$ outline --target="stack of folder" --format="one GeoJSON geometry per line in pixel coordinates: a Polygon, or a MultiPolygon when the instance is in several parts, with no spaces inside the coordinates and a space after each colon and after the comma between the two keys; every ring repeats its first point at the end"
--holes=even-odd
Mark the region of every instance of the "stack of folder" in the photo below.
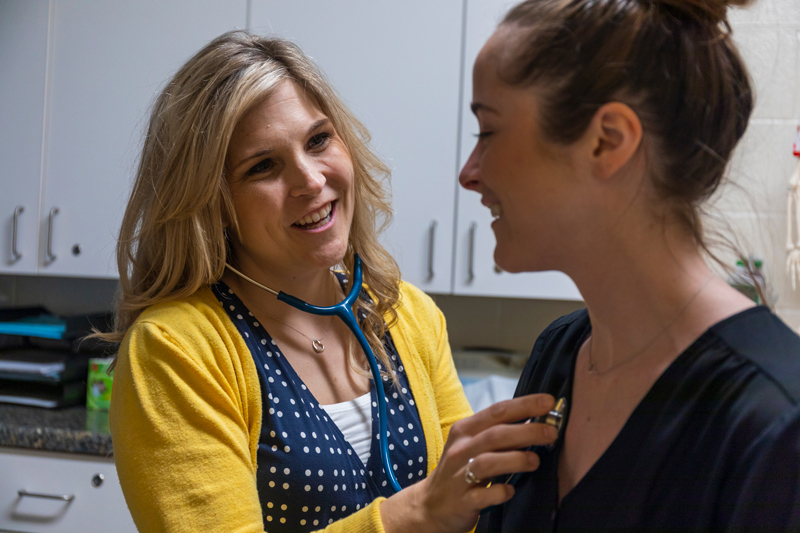
{"type": "Polygon", "coordinates": [[[79,404],[85,402],[88,359],[100,355],[105,347],[101,343],[80,341],[95,327],[106,331],[111,318],[109,314],[81,315],[73,317],[59,317],[40,307],[20,309],[0,309],[0,402],[49,408],[53,408],[79,404]]]}

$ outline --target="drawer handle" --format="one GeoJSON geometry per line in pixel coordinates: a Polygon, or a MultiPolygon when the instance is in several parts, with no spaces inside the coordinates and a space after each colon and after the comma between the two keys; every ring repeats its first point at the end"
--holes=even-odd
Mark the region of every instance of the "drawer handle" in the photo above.
{"type": "Polygon", "coordinates": [[[53,251],[53,228],[55,215],[59,213],[59,208],[53,207],[50,211],[48,219],[48,224],[47,243],[46,248],[47,258],[47,262],[50,263],[54,262],[57,258],[53,251]]]}
{"type": "Polygon", "coordinates": [[[26,490],[22,489],[17,491],[20,497],[29,497],[47,499],[51,499],[69,502],[73,501],[75,497],[74,495],[63,495],[49,494],[29,492],[26,490]]]}
{"type": "Polygon", "coordinates": [[[12,261],[15,262],[22,258],[22,254],[18,250],[18,224],[20,215],[24,212],[24,207],[20,205],[15,208],[13,217],[12,228],[12,261]]]}
{"type": "Polygon", "coordinates": [[[468,268],[468,278],[467,283],[470,284],[474,281],[475,277],[474,264],[475,242],[475,236],[477,228],[477,222],[472,222],[469,229],[468,268]]]}
{"type": "Polygon", "coordinates": [[[429,238],[428,261],[428,281],[430,281],[435,277],[434,264],[435,238],[435,234],[437,226],[437,221],[433,220],[430,225],[429,230],[429,238]]]}

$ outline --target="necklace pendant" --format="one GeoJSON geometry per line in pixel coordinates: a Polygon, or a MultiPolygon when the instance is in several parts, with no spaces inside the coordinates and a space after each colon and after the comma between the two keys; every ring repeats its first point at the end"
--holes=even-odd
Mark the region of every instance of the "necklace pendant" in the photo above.
{"type": "Polygon", "coordinates": [[[315,352],[319,353],[323,352],[325,348],[323,343],[319,340],[312,340],[312,346],[315,352]]]}

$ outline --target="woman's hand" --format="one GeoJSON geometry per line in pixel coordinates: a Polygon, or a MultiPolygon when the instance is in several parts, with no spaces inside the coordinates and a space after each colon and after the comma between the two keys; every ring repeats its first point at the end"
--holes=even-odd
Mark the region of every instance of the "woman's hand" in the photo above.
{"type": "Polygon", "coordinates": [[[500,483],[485,487],[488,481],[496,476],[535,470],[539,465],[539,457],[533,452],[521,451],[529,446],[551,444],[559,435],[553,427],[543,424],[513,424],[518,421],[547,414],[554,406],[554,397],[544,394],[535,394],[500,402],[453,425],[441,459],[429,477],[387,499],[380,506],[381,518],[386,532],[443,533],[465,532],[473,528],[483,508],[504,503],[513,497],[514,487],[500,483]],[[468,483],[465,476],[467,465],[471,458],[469,469],[480,482],[468,483]]]}

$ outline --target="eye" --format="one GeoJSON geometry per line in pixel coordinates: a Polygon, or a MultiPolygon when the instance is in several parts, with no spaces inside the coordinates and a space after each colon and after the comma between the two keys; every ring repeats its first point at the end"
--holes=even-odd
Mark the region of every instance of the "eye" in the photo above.
{"type": "Polygon", "coordinates": [[[312,136],[308,143],[309,149],[320,149],[325,147],[329,142],[332,135],[328,132],[323,132],[312,136]]]}
{"type": "Polygon", "coordinates": [[[272,159],[268,158],[261,161],[251,168],[247,173],[248,176],[264,173],[269,171],[274,167],[274,163],[272,159]]]}

